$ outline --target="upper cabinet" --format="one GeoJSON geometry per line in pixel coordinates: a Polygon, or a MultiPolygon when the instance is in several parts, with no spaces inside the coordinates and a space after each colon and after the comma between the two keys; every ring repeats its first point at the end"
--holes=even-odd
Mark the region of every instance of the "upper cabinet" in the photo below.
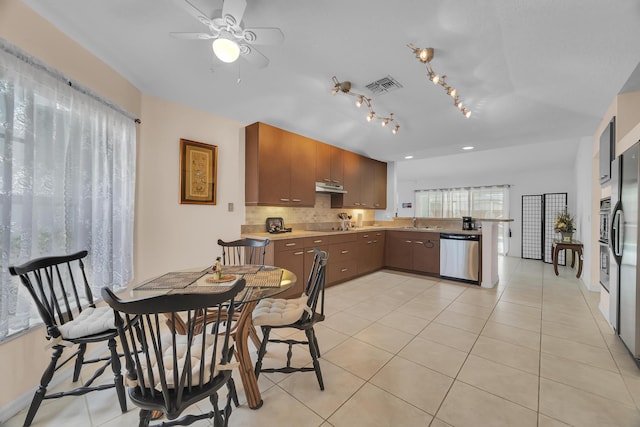
{"type": "Polygon", "coordinates": [[[337,184],[343,184],[343,156],[344,150],[321,142],[316,142],[316,181],[337,184]]]}
{"type": "Polygon", "coordinates": [[[343,185],[347,194],[331,194],[331,208],[386,209],[386,163],[375,160],[259,122],[245,127],[245,205],[253,206],[315,207],[315,182],[323,182],[343,185]]]}
{"type": "Polygon", "coordinates": [[[315,177],[307,172],[315,169],[315,160],[316,150],[315,141],[263,123],[255,123],[245,128],[245,205],[304,207],[313,207],[315,203],[315,177]]]}
{"type": "Polygon", "coordinates": [[[355,153],[345,151],[343,154],[344,164],[344,189],[348,192],[345,194],[332,194],[331,203],[332,208],[384,209],[386,209],[386,163],[362,156],[355,153]]]}

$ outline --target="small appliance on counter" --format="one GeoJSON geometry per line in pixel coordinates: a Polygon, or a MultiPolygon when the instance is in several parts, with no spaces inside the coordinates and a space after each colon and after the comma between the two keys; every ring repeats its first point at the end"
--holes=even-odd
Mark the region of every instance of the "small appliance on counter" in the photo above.
{"type": "Polygon", "coordinates": [[[275,234],[288,232],[292,232],[292,228],[288,228],[284,227],[284,219],[280,217],[270,217],[266,219],[266,230],[268,233],[275,234]]]}
{"type": "Polygon", "coordinates": [[[472,221],[472,217],[468,216],[463,216],[462,219],[463,220],[462,227],[463,230],[473,230],[474,228],[474,222],[472,221]]]}

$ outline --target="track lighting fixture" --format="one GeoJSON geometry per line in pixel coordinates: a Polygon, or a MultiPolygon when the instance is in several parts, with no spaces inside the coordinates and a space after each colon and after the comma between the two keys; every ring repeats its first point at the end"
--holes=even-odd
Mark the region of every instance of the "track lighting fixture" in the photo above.
{"type": "Polygon", "coordinates": [[[330,94],[335,95],[341,92],[347,95],[353,96],[357,98],[355,104],[359,109],[363,104],[368,108],[369,112],[365,119],[369,122],[373,121],[374,119],[381,120],[381,124],[384,128],[389,125],[395,125],[392,130],[392,134],[396,135],[400,127],[394,117],[394,113],[390,113],[389,117],[378,116],[373,109],[372,103],[372,99],[357,93],[351,92],[351,82],[348,81],[340,82],[334,75],[332,79],[334,84],[330,94]]]}
{"type": "Polygon", "coordinates": [[[448,95],[454,99],[454,106],[460,110],[465,117],[470,117],[471,111],[467,108],[463,106],[460,100],[456,89],[450,86],[446,82],[446,75],[437,75],[432,68],[430,63],[434,56],[434,48],[417,48],[411,43],[407,45],[414,53],[419,60],[426,65],[428,79],[434,83],[434,84],[442,86],[448,95]]]}

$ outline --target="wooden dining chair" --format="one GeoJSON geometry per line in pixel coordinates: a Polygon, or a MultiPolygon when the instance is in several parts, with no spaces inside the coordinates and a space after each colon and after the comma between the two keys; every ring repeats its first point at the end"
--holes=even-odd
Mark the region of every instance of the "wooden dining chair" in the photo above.
{"type": "Polygon", "coordinates": [[[222,260],[223,266],[228,265],[241,265],[248,264],[265,265],[266,248],[270,242],[270,239],[260,240],[245,238],[233,241],[225,241],[218,239],[217,243],[222,249],[222,260]]]}
{"type": "Polygon", "coordinates": [[[255,326],[261,326],[263,337],[255,367],[256,378],[262,372],[272,373],[276,372],[287,373],[311,371],[315,371],[318,382],[321,390],[325,390],[319,362],[320,353],[314,327],[316,323],[324,320],[324,297],[326,270],[328,253],[315,248],[313,265],[306,284],[304,293],[298,299],[279,299],[269,298],[261,300],[253,311],[253,322],[255,326]],[[262,366],[268,343],[279,343],[288,345],[286,366],[279,368],[263,368],[262,366]],[[291,367],[292,347],[297,344],[307,345],[313,362],[313,367],[291,367]],[[293,328],[305,332],[307,340],[303,341],[292,339],[270,339],[270,331],[276,328],[293,328]]]}
{"type": "Polygon", "coordinates": [[[93,391],[116,388],[120,408],[123,413],[127,411],[126,395],[121,374],[121,365],[116,346],[117,331],[112,311],[108,306],[96,307],[90,287],[85,273],[83,259],[89,254],[85,250],[70,255],[43,257],[29,261],[19,266],[8,267],[10,274],[19,277],[31,296],[46,327],[46,338],[52,351],[51,359],[42,376],[27,413],[24,423],[25,427],[31,424],[43,400],[71,396],[78,396],[93,391]],[[75,361],[72,379],[74,383],[78,381],[83,366],[90,364],[99,364],[94,374],[83,384],[71,390],[47,394],[47,389],[55,373],[69,361],[75,361]],[[88,344],[104,343],[109,351],[109,356],[85,359],[88,344]],[[95,379],[110,365],[114,375],[114,380],[112,384],[92,385],[95,379]],[[64,349],[74,352],[65,359],[61,359],[64,349]]]}
{"type": "Polygon", "coordinates": [[[224,319],[226,315],[232,316],[235,308],[235,297],[245,286],[245,279],[239,279],[233,286],[223,287],[217,292],[208,291],[191,293],[187,288],[183,293],[173,293],[138,299],[121,299],[108,288],[102,288],[103,299],[113,308],[112,315],[115,320],[124,352],[126,371],[126,383],[131,401],[140,408],[140,427],[148,426],[154,412],[161,411],[169,421],[162,423],[163,426],[178,425],[188,425],[200,420],[212,419],[215,427],[227,426],[232,411],[231,402],[239,406],[231,370],[237,365],[233,362],[234,344],[233,336],[224,319]],[[200,414],[183,414],[186,409],[205,399],[209,399],[213,410],[200,414]],[[166,317],[173,319],[181,317],[186,318],[187,329],[185,334],[178,333],[175,328],[168,328],[164,321],[166,317]],[[227,389],[226,401],[220,407],[218,393],[225,385],[227,389]],[[218,314],[217,318],[200,314],[210,309],[218,314]]]}
{"type": "MultiPolygon", "coordinates": [[[[225,241],[218,239],[217,243],[222,249],[223,271],[225,266],[236,266],[248,264],[261,265],[265,265],[266,249],[271,241],[268,238],[263,240],[245,238],[232,241],[225,241]]],[[[260,348],[261,340],[252,324],[249,330],[249,336],[257,350],[260,348]]],[[[235,314],[234,321],[238,320],[242,307],[239,307],[235,314]]]]}

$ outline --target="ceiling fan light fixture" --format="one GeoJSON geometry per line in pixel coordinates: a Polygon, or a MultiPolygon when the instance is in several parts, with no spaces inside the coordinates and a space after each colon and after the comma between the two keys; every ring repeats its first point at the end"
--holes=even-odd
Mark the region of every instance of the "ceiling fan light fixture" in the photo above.
{"type": "Polygon", "coordinates": [[[398,132],[400,127],[401,126],[397,125],[392,129],[392,132],[395,136],[398,132]]]}
{"type": "Polygon", "coordinates": [[[371,111],[367,116],[366,118],[368,122],[371,122],[375,116],[375,112],[371,111]]]}
{"type": "Polygon", "coordinates": [[[221,36],[213,41],[212,46],[213,51],[217,58],[226,63],[231,63],[235,62],[238,58],[240,54],[240,48],[238,44],[234,41],[228,38],[221,36]]]}

